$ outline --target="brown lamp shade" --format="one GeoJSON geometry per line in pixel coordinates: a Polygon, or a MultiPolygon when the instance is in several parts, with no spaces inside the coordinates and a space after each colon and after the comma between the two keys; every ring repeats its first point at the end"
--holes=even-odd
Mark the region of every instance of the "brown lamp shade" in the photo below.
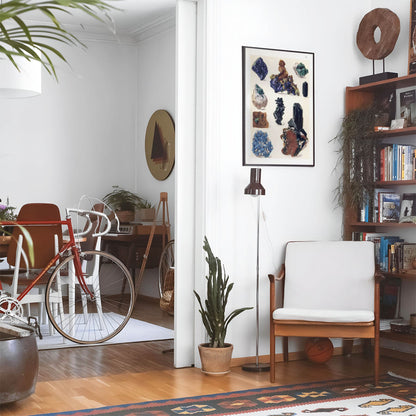
{"type": "Polygon", "coordinates": [[[259,196],[260,195],[265,195],[266,192],[264,187],[262,186],[261,181],[261,169],[259,168],[251,168],[250,177],[250,182],[248,186],[244,189],[244,193],[247,195],[259,196]]]}

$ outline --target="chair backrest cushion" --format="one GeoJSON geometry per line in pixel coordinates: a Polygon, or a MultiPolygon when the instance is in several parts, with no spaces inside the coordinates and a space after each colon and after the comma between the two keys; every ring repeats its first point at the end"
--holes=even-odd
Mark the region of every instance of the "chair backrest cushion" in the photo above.
{"type": "MultiPolygon", "coordinates": [[[[45,225],[43,226],[26,226],[24,227],[30,234],[33,241],[34,259],[34,263],[32,267],[37,269],[45,267],[55,255],[55,243],[54,236],[57,235],[59,248],[62,246],[62,225],[45,225]]],[[[30,203],[24,205],[20,210],[17,219],[19,221],[60,221],[61,219],[59,208],[56,205],[48,203],[30,203]]],[[[13,232],[13,238],[8,250],[7,262],[14,267],[16,259],[16,248],[19,235],[22,234],[21,228],[15,226],[13,232]]],[[[23,233],[23,250],[28,254],[28,245],[23,233]]],[[[21,262],[20,267],[24,267],[24,263],[21,262]]]]}
{"type": "Polygon", "coordinates": [[[375,270],[374,253],[374,243],[366,241],[362,242],[344,241],[305,241],[287,243],[285,259],[285,274],[284,307],[297,308],[342,310],[350,309],[374,310],[374,274],[375,270]]]}

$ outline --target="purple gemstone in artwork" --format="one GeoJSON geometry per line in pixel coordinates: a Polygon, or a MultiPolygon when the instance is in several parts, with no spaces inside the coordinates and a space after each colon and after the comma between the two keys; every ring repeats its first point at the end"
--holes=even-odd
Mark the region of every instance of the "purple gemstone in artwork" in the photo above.
{"type": "Polygon", "coordinates": [[[260,56],[254,63],[252,66],[252,70],[259,76],[260,80],[264,80],[268,72],[268,69],[266,64],[260,56]]]}

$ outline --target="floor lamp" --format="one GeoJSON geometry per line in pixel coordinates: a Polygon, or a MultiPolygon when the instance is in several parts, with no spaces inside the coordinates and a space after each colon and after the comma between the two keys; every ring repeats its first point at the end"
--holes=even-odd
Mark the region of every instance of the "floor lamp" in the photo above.
{"type": "Polygon", "coordinates": [[[269,364],[259,363],[259,235],[260,213],[260,196],[266,194],[265,188],[261,184],[261,168],[251,168],[249,185],[244,190],[244,194],[257,197],[257,252],[256,275],[256,362],[243,365],[242,369],[246,371],[258,372],[265,371],[269,371],[270,367],[269,364]]]}

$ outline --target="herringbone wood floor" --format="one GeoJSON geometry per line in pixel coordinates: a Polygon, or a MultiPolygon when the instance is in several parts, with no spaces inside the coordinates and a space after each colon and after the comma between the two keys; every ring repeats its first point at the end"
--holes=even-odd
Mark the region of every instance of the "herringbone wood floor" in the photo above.
{"type": "MultiPolygon", "coordinates": [[[[23,416],[61,411],[66,411],[129,403],[217,393],[271,386],[268,373],[247,373],[239,367],[233,367],[231,373],[222,377],[211,377],[203,375],[198,368],[173,369],[173,354],[165,351],[173,347],[173,341],[166,341],[139,343],[122,345],[76,348],[40,352],[40,372],[35,394],[28,398],[12,404],[0,406],[0,415],[5,416],[23,416]]],[[[349,357],[337,355],[325,364],[316,364],[302,360],[277,364],[277,384],[282,385],[372,375],[372,361],[360,354],[349,357]]],[[[381,373],[392,371],[403,376],[416,378],[415,366],[408,362],[382,357],[381,364],[381,373]]],[[[155,323],[164,321],[172,326],[171,318],[162,316],[152,304],[138,307],[139,319],[152,316],[149,320],[155,323]]]]}

